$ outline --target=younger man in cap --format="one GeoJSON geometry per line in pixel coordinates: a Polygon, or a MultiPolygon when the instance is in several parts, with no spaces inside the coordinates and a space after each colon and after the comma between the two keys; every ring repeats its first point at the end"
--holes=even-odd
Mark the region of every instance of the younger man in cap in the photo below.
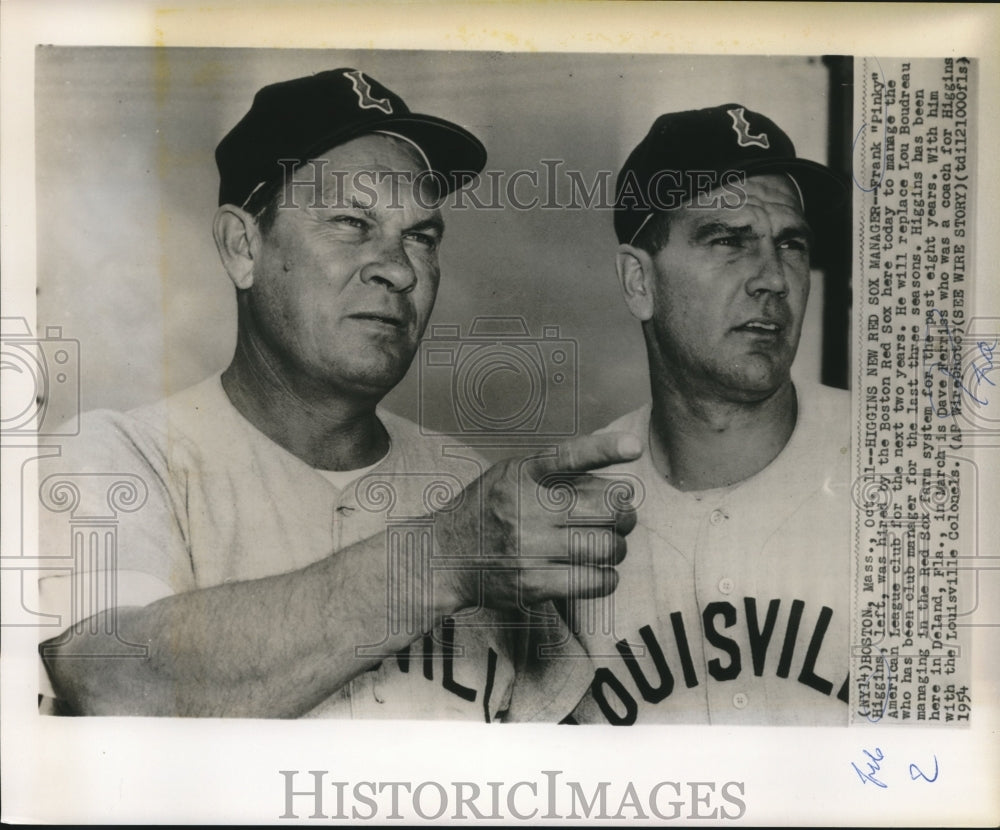
{"type": "Polygon", "coordinates": [[[637,435],[647,450],[638,460],[607,470],[639,476],[646,489],[615,594],[570,604],[569,623],[595,663],[590,687],[567,723],[846,724],[848,693],[849,551],[849,395],[845,392],[790,379],[809,291],[812,240],[847,199],[843,185],[827,168],[797,158],[791,141],[773,121],[736,103],[660,116],[620,170],[614,223],[619,243],[615,265],[626,304],[642,326],[647,349],[652,402],[607,427],[637,435]]]}
{"type": "MultiPolygon", "coordinates": [[[[453,186],[483,169],[486,153],[477,139],[455,123],[411,112],[397,95],[356,69],[339,69],[268,86],[257,93],[250,111],[217,146],[221,193],[213,227],[217,249],[237,294],[238,342],[228,369],[166,400],[128,413],[96,412],[84,417],[80,441],[52,463],[41,485],[43,533],[48,555],[61,553],[71,534],[60,518],[105,499],[119,517],[116,551],[98,533],[73,538],[80,557],[73,575],[41,580],[40,594],[70,628],[41,648],[61,710],[68,713],[290,717],[303,716],[496,719],[508,709],[514,672],[510,631],[486,605],[517,621],[524,606],[567,595],[567,585],[586,584],[592,592],[609,592],[634,514],[620,511],[615,550],[578,555],[567,565],[564,517],[517,497],[548,473],[584,470],[633,457],[639,447],[610,435],[565,444],[559,457],[485,469],[473,452],[421,434],[417,427],[377,406],[408,370],[436,297],[444,223],[437,203],[453,186]]],[[[522,688],[519,715],[541,717],[560,695],[536,699],[522,688]]]]}

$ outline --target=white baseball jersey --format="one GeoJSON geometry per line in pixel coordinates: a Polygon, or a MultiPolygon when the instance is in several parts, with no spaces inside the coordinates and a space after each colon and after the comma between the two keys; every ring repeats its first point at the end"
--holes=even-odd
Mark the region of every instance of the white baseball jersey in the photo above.
{"type": "Polygon", "coordinates": [[[632,432],[644,441],[647,451],[637,461],[607,469],[603,476],[623,472],[639,477],[645,490],[615,593],[610,598],[574,603],[568,621],[593,662],[589,688],[567,722],[846,725],[848,721],[848,666],[850,546],[849,471],[850,406],[848,393],[819,386],[797,387],[799,408],[795,429],[781,453],[763,471],[731,487],[701,492],[682,492],[672,487],[652,464],[648,445],[650,405],[613,422],[606,430],[632,432]]]}
{"type": "MultiPolygon", "coordinates": [[[[341,488],[258,431],[230,404],[217,375],[164,401],[123,414],[103,410],[84,416],[80,438],[67,443],[62,456],[46,461],[40,477],[43,554],[76,558],[76,572],[40,579],[42,612],[59,614],[60,626],[42,629],[41,640],[108,607],[142,606],[168,595],[300,569],[362,539],[384,534],[387,567],[403,572],[432,530],[420,518],[483,471],[476,453],[442,437],[422,435],[416,425],[381,409],[377,413],[392,439],[389,454],[362,477],[341,488]]],[[[462,613],[351,681],[309,713],[313,716],[368,718],[443,718],[492,720],[508,708],[514,676],[512,631],[494,625],[494,614],[481,610],[462,613]]],[[[548,701],[533,701],[527,691],[522,712],[543,711],[548,701]]]]}

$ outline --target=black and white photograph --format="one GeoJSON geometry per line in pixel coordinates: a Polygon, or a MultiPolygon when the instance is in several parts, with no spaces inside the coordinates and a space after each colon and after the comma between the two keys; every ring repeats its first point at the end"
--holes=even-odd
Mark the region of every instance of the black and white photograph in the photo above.
{"type": "Polygon", "coordinates": [[[42,705],[64,714],[476,718],[618,723],[642,722],[847,724],[849,395],[821,384],[825,344],[834,381],[845,385],[849,282],[846,265],[812,275],[810,251],[849,247],[849,176],[822,163],[846,160],[852,129],[828,111],[851,113],[851,59],[397,53],[41,48],[37,54],[39,152],[65,161],[38,185],[39,210],[59,229],[40,251],[39,306],[63,332],[78,332],[82,419],[41,473],[43,542],[64,557],[87,503],[119,495],[113,569],[98,546],[79,570],[40,580],[41,610],[70,623],[42,652],[53,689],[42,705]],[[675,209],[695,216],[676,264],[660,254],[675,209]],[[475,444],[509,442],[515,456],[491,470],[476,461],[475,444]],[[390,252],[370,243],[380,203],[397,221],[390,252]],[[301,209],[317,235],[266,244],[301,209]],[[759,196],[774,256],[754,241],[765,231],[739,212],[756,201],[759,196]],[[799,86],[812,108],[782,106],[779,87],[799,86]],[[694,75],[703,89],[673,96],[674,79],[694,75]],[[841,330],[823,344],[824,304],[841,302],[827,325],[841,330]],[[790,378],[805,327],[801,382],[790,378]],[[746,78],[717,101],[720,80],[746,78]],[[92,272],[105,286],[95,294],[79,274],[92,272]],[[787,131],[814,147],[800,157],[787,131]],[[359,159],[326,157],[342,145],[359,159]],[[356,246],[376,251],[338,261],[356,246]],[[105,236],[130,221],[135,232],[105,236]],[[775,498],[789,508],[768,516],[775,498]],[[604,504],[620,496],[620,516],[604,504]]]}
{"type": "MultiPolygon", "coordinates": [[[[626,36],[559,38],[540,8],[493,30],[455,22],[360,40],[359,9],[340,7],[352,22],[340,39],[185,36],[185,10],[160,16],[154,44],[132,37],[26,37],[24,154],[4,140],[4,216],[30,214],[4,233],[4,711],[18,726],[4,748],[5,792],[16,742],[39,755],[17,774],[16,822],[485,822],[831,822],[819,804],[844,810],[834,823],[990,824],[998,808],[989,730],[997,718],[995,649],[1000,593],[989,505],[996,490],[992,362],[1000,321],[992,312],[982,187],[996,163],[978,150],[995,85],[995,57],[920,46],[920,54],[816,41],[817,48],[628,49],[626,36]],[[944,792],[968,807],[934,811],[944,792]],[[55,799],[50,776],[75,782],[55,799]]],[[[614,4],[668,20],[673,4],[614,4]]],[[[430,9],[427,5],[379,3],[383,15],[430,9]]]]}

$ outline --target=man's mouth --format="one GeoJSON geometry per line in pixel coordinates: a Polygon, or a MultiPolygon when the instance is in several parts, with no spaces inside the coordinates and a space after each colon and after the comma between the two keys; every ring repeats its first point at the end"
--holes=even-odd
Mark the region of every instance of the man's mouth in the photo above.
{"type": "Polygon", "coordinates": [[[784,326],[777,321],[760,319],[753,319],[735,328],[738,331],[743,331],[761,334],[779,334],[784,330],[784,326]]]}
{"type": "Polygon", "coordinates": [[[395,328],[402,328],[406,325],[405,320],[401,317],[393,314],[381,312],[362,312],[356,314],[350,315],[352,319],[371,321],[395,328]]]}

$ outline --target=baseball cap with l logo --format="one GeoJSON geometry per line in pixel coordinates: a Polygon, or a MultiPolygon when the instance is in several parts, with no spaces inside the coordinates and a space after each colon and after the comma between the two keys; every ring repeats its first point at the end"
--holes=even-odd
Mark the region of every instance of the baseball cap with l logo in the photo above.
{"type": "Polygon", "coordinates": [[[681,206],[677,204],[666,205],[655,193],[658,182],[665,181],[681,190],[690,198],[718,187],[733,173],[749,175],[777,172],[790,173],[799,189],[807,219],[815,230],[825,216],[844,205],[850,192],[843,178],[826,166],[798,157],[791,139],[772,120],[737,103],[727,103],[715,107],[664,114],[658,117],[645,137],[632,151],[618,175],[614,219],[614,226],[619,242],[631,242],[648,217],[655,211],[681,206]]]}
{"type": "Polygon", "coordinates": [[[279,160],[295,159],[301,163],[361,135],[382,132],[397,135],[419,147],[431,169],[439,174],[446,193],[469,181],[484,168],[487,154],[480,140],[459,125],[434,116],[411,112],[404,100],[370,76],[353,68],[340,68],[265,86],[256,93],[249,111],[218,144],[215,155],[220,175],[219,204],[242,205],[260,185],[278,181],[284,172],[279,160]]]}

